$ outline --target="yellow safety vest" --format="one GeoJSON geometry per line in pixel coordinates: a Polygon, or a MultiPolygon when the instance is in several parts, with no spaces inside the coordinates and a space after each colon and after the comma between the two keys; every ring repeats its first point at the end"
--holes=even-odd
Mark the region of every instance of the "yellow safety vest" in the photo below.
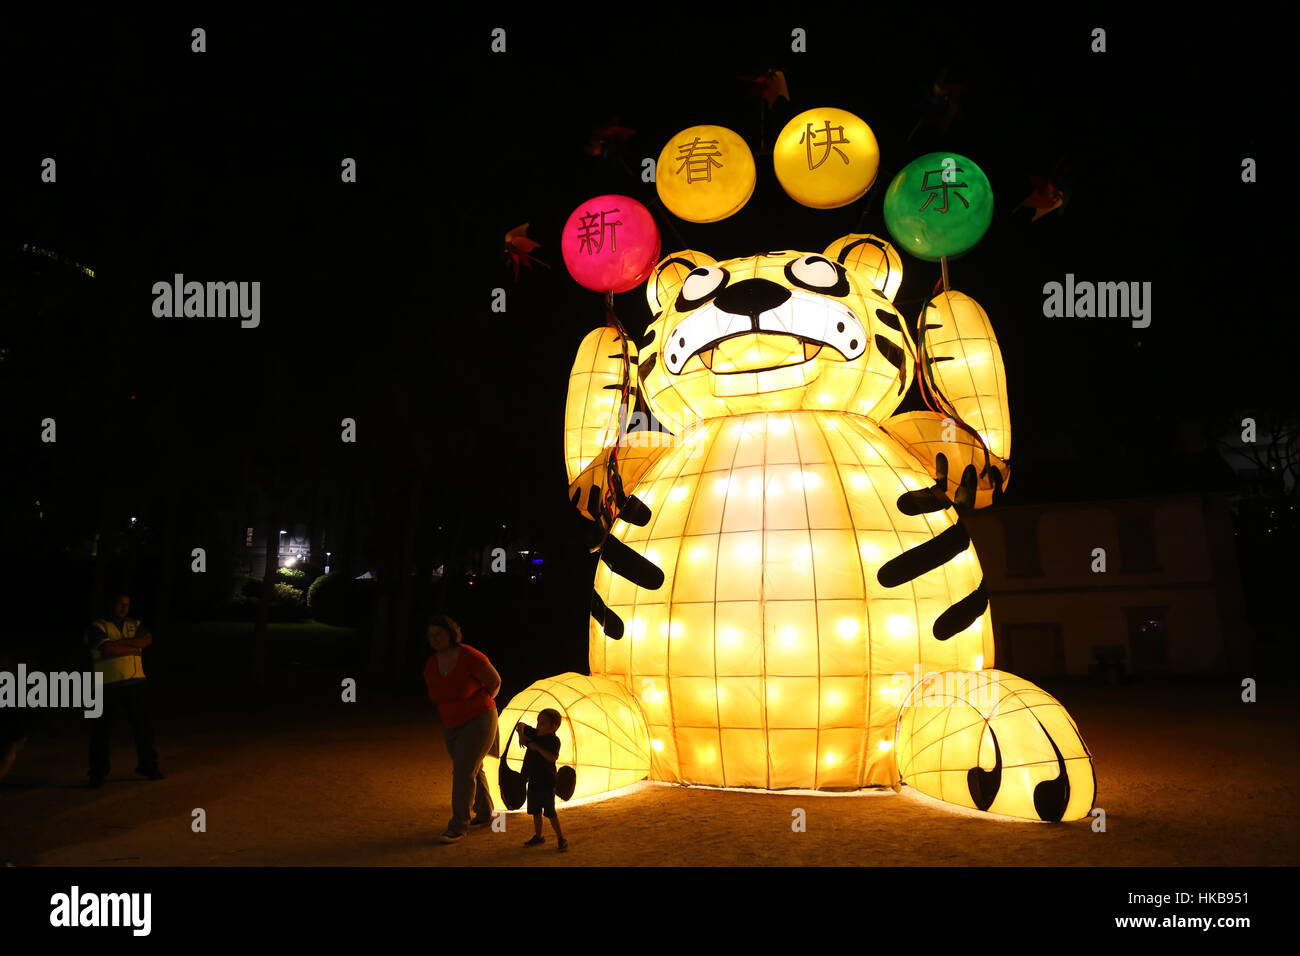
{"type": "MultiPolygon", "coordinates": [[[[145,678],[141,655],[137,653],[125,655],[106,655],[96,648],[91,651],[94,672],[102,673],[105,686],[127,680],[145,678]]],[[[134,639],[140,622],[135,619],[127,619],[123,621],[120,629],[110,621],[102,618],[92,622],[92,626],[96,627],[108,635],[108,640],[134,639]]]]}

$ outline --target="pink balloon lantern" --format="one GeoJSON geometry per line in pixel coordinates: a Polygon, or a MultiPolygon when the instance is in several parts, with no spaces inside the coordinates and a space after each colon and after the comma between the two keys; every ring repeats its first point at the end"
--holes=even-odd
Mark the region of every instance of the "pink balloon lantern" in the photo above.
{"type": "Polygon", "coordinates": [[[576,281],[586,288],[599,292],[625,292],[645,282],[659,259],[660,235],[652,215],[641,203],[627,196],[612,194],[596,197],[581,204],[568,218],[562,232],[561,247],[565,264],[576,281]]]}

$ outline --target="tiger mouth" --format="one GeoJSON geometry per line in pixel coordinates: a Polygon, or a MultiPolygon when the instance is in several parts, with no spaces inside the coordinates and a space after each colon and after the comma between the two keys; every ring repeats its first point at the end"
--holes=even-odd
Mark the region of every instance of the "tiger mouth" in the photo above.
{"type": "Polygon", "coordinates": [[[829,356],[848,361],[837,349],[822,342],[786,334],[746,332],[721,339],[695,353],[690,359],[698,359],[704,367],[717,375],[729,375],[761,372],[803,364],[820,356],[825,349],[829,349],[829,356]]]}

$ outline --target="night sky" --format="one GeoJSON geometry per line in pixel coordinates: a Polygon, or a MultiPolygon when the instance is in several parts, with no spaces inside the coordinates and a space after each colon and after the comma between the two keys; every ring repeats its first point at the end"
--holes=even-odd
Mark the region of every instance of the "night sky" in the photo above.
{"type": "MultiPolygon", "coordinates": [[[[923,152],[950,148],[979,162],[993,184],[998,210],[984,242],[951,265],[952,284],[986,307],[1004,354],[1014,430],[1009,503],[1218,487],[1227,473],[1197,456],[1188,436],[1230,428],[1237,410],[1290,409],[1292,322],[1277,222],[1288,202],[1270,154],[1278,121],[1269,31],[1217,21],[1210,29],[1045,14],[1031,21],[971,23],[975,12],[894,22],[860,13],[767,14],[748,8],[737,20],[710,22],[676,9],[621,26],[566,12],[413,22],[318,19],[282,24],[233,17],[49,24],[9,32],[3,180],[0,406],[6,520],[21,520],[29,493],[50,487],[48,507],[74,529],[94,520],[101,475],[141,473],[214,501],[269,459],[289,474],[388,474],[424,468],[436,492],[429,516],[459,517],[485,529],[504,523],[556,542],[579,526],[566,498],[561,436],[566,376],[582,336],[605,321],[599,295],[580,288],[563,269],[558,231],[575,205],[609,191],[654,203],[653,187],[632,174],[678,130],[704,122],[733,128],[758,152],[760,104],[737,78],[774,67],[785,71],[791,95],[766,115],[767,146],[795,112],[830,104],[864,117],[881,143],[882,170],[868,199],[831,212],[801,207],[783,193],[765,156],[752,201],[729,221],[697,226],[657,210],[665,256],[685,244],[720,259],[782,248],[815,252],[852,230],[887,236],[879,199],[894,172],[923,152]],[[1084,280],[1152,282],[1152,326],[1140,331],[1121,319],[1043,319],[1042,285],[1070,273],[1084,280]],[[180,272],[190,281],[262,281],[261,327],[242,330],[237,320],[154,319],[151,286],[180,272]],[[923,125],[931,84],[944,68],[965,87],[960,113],[946,132],[923,125]],[[549,270],[524,271],[514,284],[502,255],[503,234],[526,221],[549,270]],[[1069,205],[1035,223],[1017,205],[1029,192],[1028,177],[1058,171],[1069,205]],[[610,156],[584,154],[592,129],[613,120],[637,133],[610,156]],[[341,417],[358,419],[360,442],[338,442],[341,417]],[[1108,53],[1089,53],[1089,30],[1108,28],[1108,53]],[[1241,183],[1241,159],[1259,159],[1260,183],[1241,183]],[[190,53],[192,26],[207,28],[208,53],[190,53]],[[339,183],[341,158],[357,159],[358,183],[339,183]],[[39,442],[39,421],[57,419],[58,444],[39,442]],[[507,28],[507,54],[489,52],[492,27],[507,28]],[[43,157],[57,158],[58,184],[39,182],[43,157]],[[808,30],[808,53],[790,52],[793,26],[808,30]],[[493,288],[507,289],[508,312],[490,311],[493,288]],[[25,242],[57,253],[58,260],[22,249],[25,242]]],[[[904,253],[903,314],[913,320],[939,269],[904,253]]],[[[650,318],[640,290],[617,296],[615,309],[636,335],[650,318]]]]}

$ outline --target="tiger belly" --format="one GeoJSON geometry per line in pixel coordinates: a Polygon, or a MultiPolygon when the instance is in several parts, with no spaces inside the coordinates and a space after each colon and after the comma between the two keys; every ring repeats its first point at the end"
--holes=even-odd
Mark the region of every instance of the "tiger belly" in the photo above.
{"type": "Polygon", "coordinates": [[[867,419],[838,412],[770,412],[704,422],[661,456],[632,491],[651,511],[644,527],[616,521],[597,570],[590,638],[590,672],[618,680],[639,698],[648,719],[656,779],[717,786],[844,789],[893,783],[893,738],[900,705],[919,673],[993,667],[992,628],[978,560],[952,508],[930,489],[934,482],[906,449],[867,419]]]}

